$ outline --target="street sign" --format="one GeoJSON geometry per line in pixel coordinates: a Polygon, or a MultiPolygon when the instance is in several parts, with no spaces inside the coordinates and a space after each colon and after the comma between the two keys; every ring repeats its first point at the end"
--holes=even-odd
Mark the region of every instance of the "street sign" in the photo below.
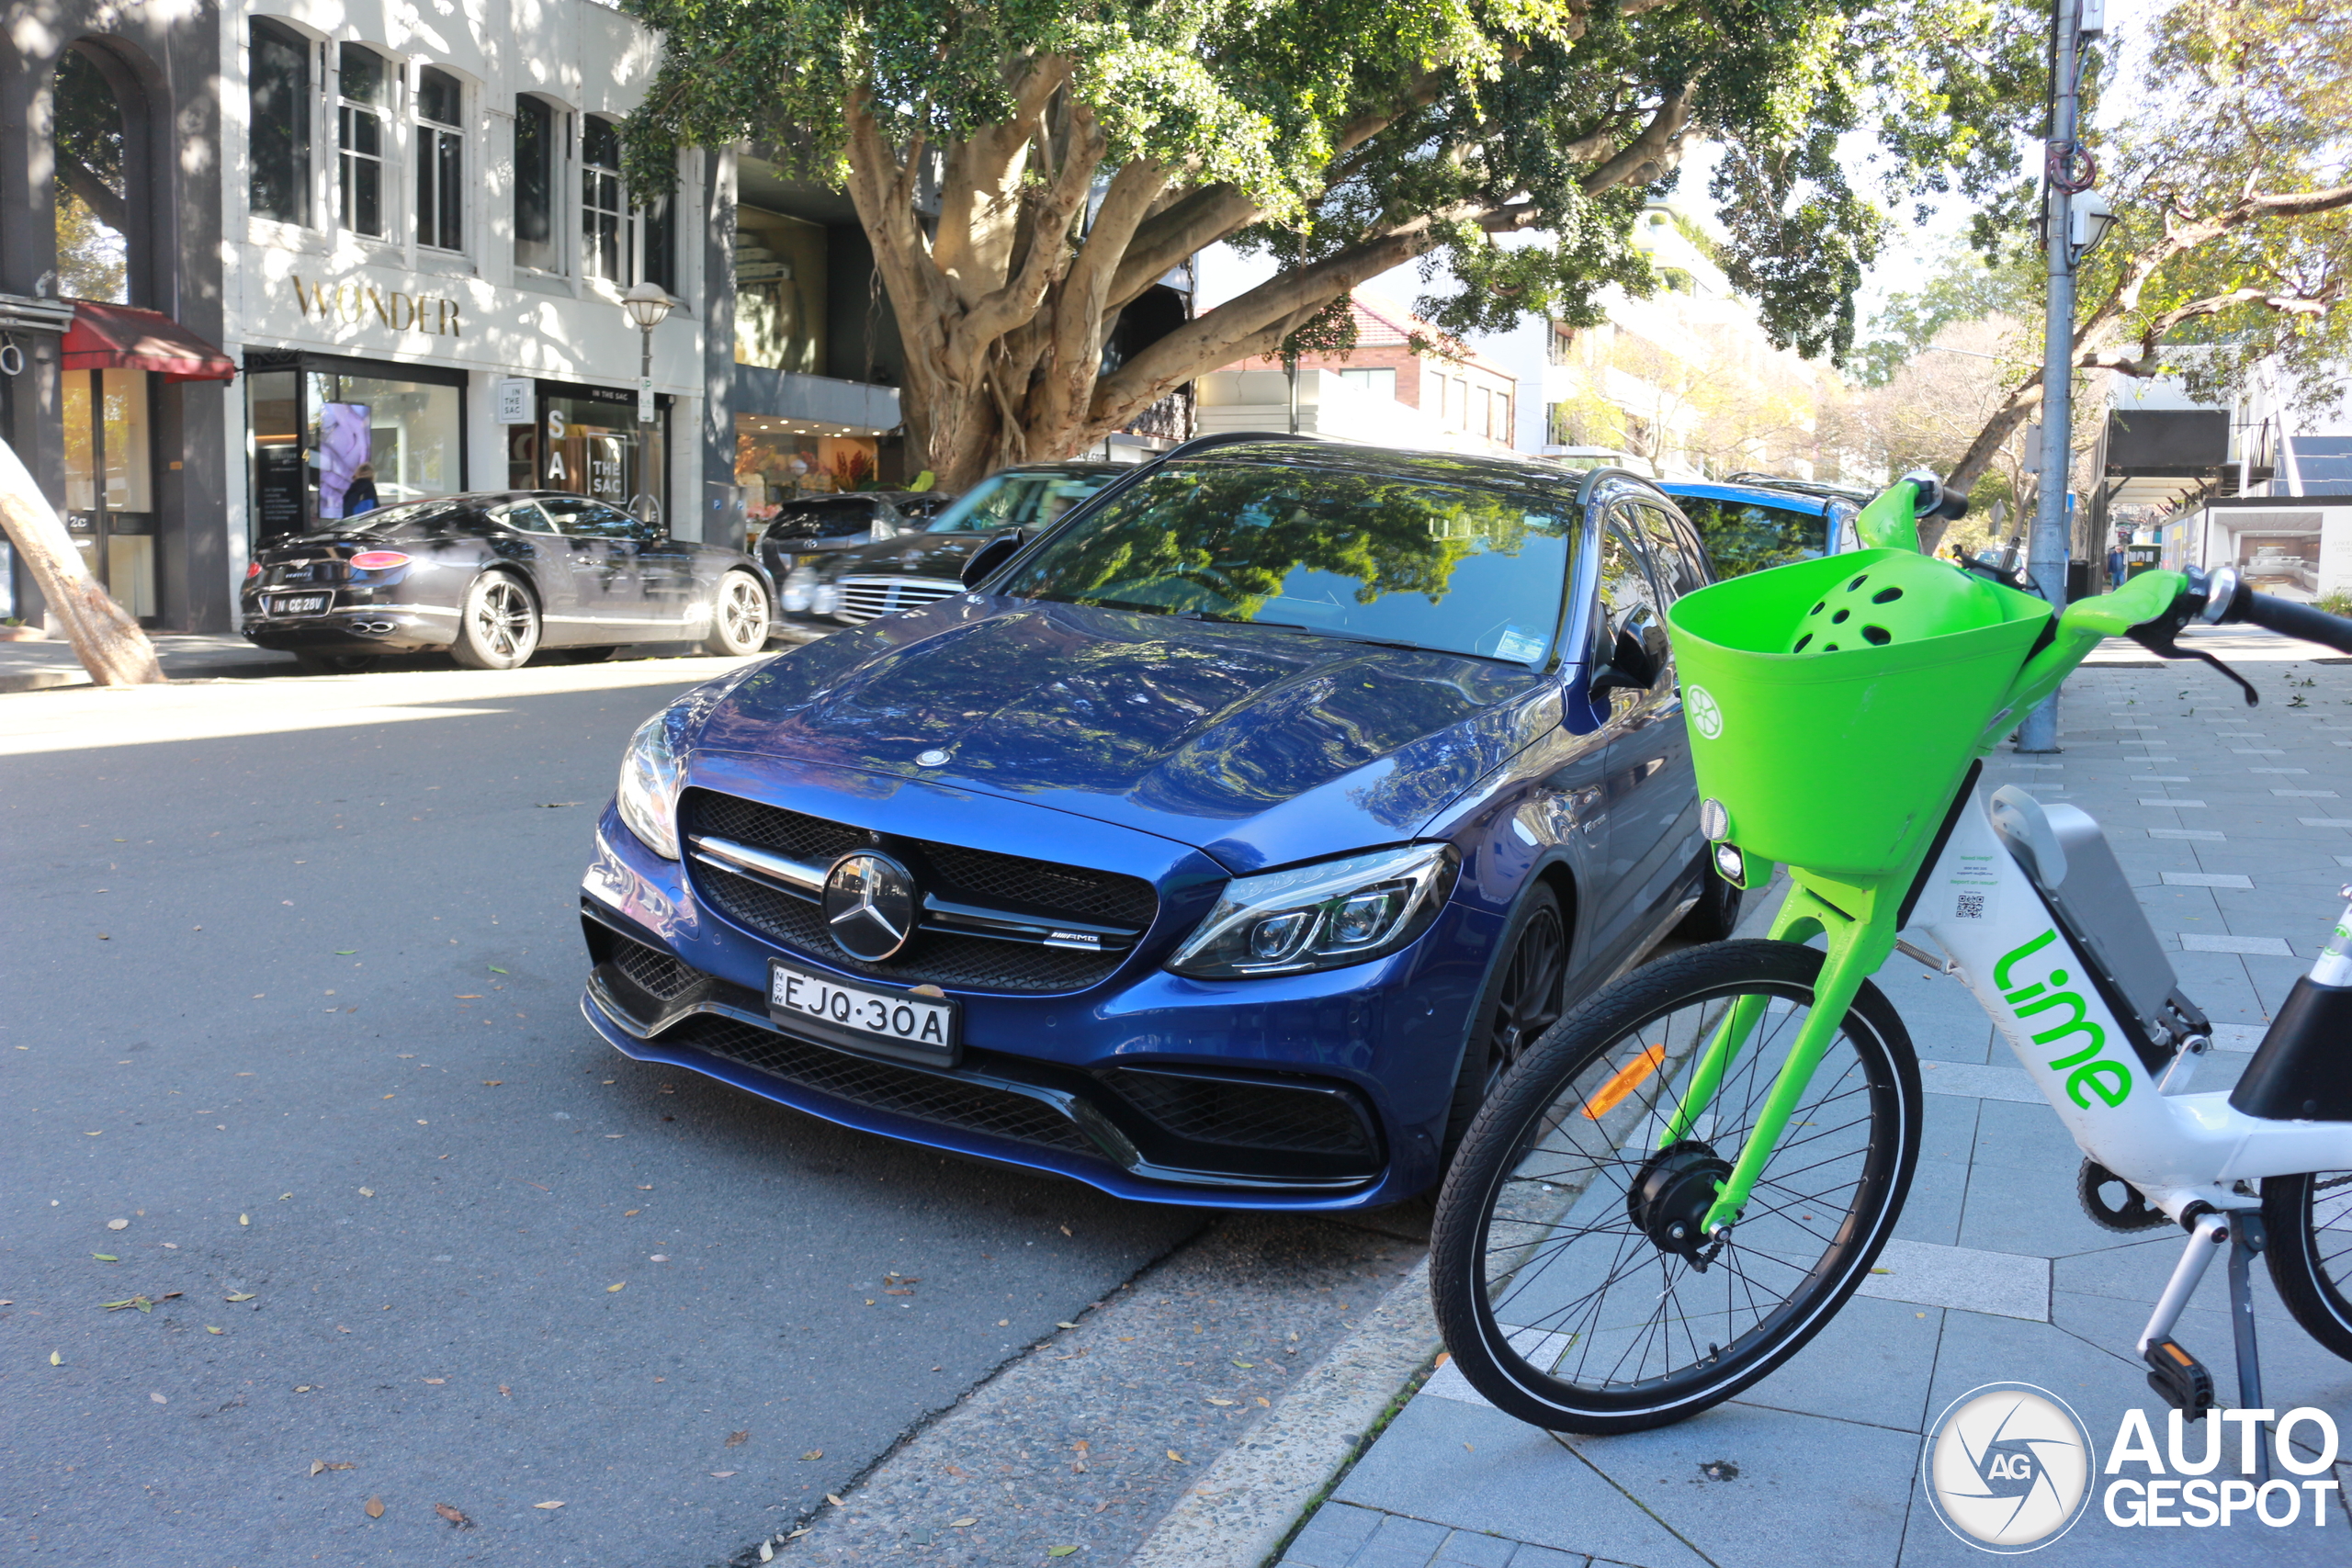
{"type": "Polygon", "coordinates": [[[527,378],[503,378],[496,384],[496,421],[503,425],[528,424],[535,422],[534,403],[535,381],[527,378]]]}
{"type": "Polygon", "coordinates": [[[655,395],[650,377],[640,377],[638,390],[638,421],[641,423],[650,424],[655,422],[655,395]]]}

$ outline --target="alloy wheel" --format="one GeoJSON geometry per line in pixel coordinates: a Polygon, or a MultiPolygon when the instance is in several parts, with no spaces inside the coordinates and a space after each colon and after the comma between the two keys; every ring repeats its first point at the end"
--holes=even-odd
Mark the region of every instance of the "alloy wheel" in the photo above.
{"type": "Polygon", "coordinates": [[[1539,909],[1521,932],[1496,998],[1490,1023],[1487,1092],[1491,1091],[1522,1053],[1560,1018],[1566,945],[1564,930],[1556,910],[1548,907],[1539,909]]]}
{"type": "Polygon", "coordinates": [[[481,644],[502,659],[515,659],[523,651],[531,616],[529,602],[519,586],[502,579],[487,583],[477,600],[474,623],[481,644]]]}
{"type": "Polygon", "coordinates": [[[738,646],[749,646],[756,634],[764,630],[765,607],[756,585],[740,574],[735,574],[727,582],[719,609],[728,641],[738,646]]]}

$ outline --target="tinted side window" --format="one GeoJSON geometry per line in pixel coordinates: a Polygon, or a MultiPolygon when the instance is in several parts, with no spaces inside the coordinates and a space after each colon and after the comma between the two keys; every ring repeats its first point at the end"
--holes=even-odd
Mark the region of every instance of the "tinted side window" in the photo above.
{"type": "Polygon", "coordinates": [[[634,537],[636,520],[623,512],[582,497],[541,497],[537,503],[552,520],[556,529],[567,536],[619,539],[634,537]]]}
{"type": "Polygon", "coordinates": [[[1792,508],[1691,496],[1679,498],[1679,505],[1698,529],[1719,581],[1798,560],[1816,558],[1823,553],[1826,531],[1823,517],[1792,508]]]}
{"type": "Polygon", "coordinates": [[[1645,505],[1637,509],[1657,575],[1658,588],[1668,603],[1706,584],[1700,565],[1691,559],[1683,536],[1672,518],[1661,509],[1645,505]]]}
{"type": "Polygon", "coordinates": [[[1610,661],[1621,638],[1632,637],[1653,662],[1653,668],[1663,669],[1671,650],[1645,556],[1623,512],[1614,513],[1602,533],[1600,580],[1600,611],[1593,662],[1610,661]]]}
{"type": "Polygon", "coordinates": [[[491,513],[492,520],[506,527],[521,532],[539,534],[553,534],[558,531],[547,514],[533,502],[524,501],[495,509],[491,513]]]}

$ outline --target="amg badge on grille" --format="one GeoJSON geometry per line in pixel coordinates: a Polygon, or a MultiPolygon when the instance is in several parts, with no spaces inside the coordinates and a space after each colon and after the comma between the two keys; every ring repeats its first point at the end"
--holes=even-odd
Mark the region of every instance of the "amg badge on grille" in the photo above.
{"type": "Polygon", "coordinates": [[[888,856],[871,852],[854,852],[842,857],[831,865],[823,888],[823,908],[834,943],[852,957],[869,962],[881,962],[902,950],[914,931],[919,901],[913,880],[906,869],[888,856]]]}

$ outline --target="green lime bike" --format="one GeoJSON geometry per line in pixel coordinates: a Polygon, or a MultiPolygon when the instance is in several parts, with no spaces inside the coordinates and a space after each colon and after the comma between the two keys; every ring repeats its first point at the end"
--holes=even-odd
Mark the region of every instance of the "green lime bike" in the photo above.
{"type": "Polygon", "coordinates": [[[2193,1417],[2214,1404],[2212,1375],[2170,1333],[2210,1260],[2229,1254],[2242,1405],[2261,1404],[2246,1266],[2260,1252],[2297,1322],[2335,1353],[2352,1359],[2352,909],[2229,1093],[2188,1091],[2211,1026],[2186,994],[2095,823],[2080,810],[1978,784],[1982,760],[2107,637],[2128,636],[2169,658],[2205,658],[2174,640],[2191,621],[2245,621],[2352,651],[2352,622],[2249,591],[2234,572],[2152,571],[2059,614],[2006,573],[1920,555],[1917,519],[1952,507],[1932,474],[1894,485],[1855,520],[1861,550],[1781,567],[1690,593],[1668,611],[1707,836],[1719,874],[1754,889],[1785,865],[1791,886],[1766,939],[1715,942],[1640,968],[1581,1002],[1515,1062],[1469,1129],[1439,1197],[1430,1264],[1435,1307],[1455,1366],[1500,1410],[1554,1430],[1610,1434],[1675,1423],[1737,1393],[1793,1356],[1851,1297],[1897,1223],[1919,1153],[1923,1092],[1910,1037],[1871,976],[1899,951],[1967,985],[2085,1152],[2080,1197],[2093,1218],[2117,1231],[2179,1224],[2189,1239],[2139,1345],[2153,1387],[2193,1417]]]}

